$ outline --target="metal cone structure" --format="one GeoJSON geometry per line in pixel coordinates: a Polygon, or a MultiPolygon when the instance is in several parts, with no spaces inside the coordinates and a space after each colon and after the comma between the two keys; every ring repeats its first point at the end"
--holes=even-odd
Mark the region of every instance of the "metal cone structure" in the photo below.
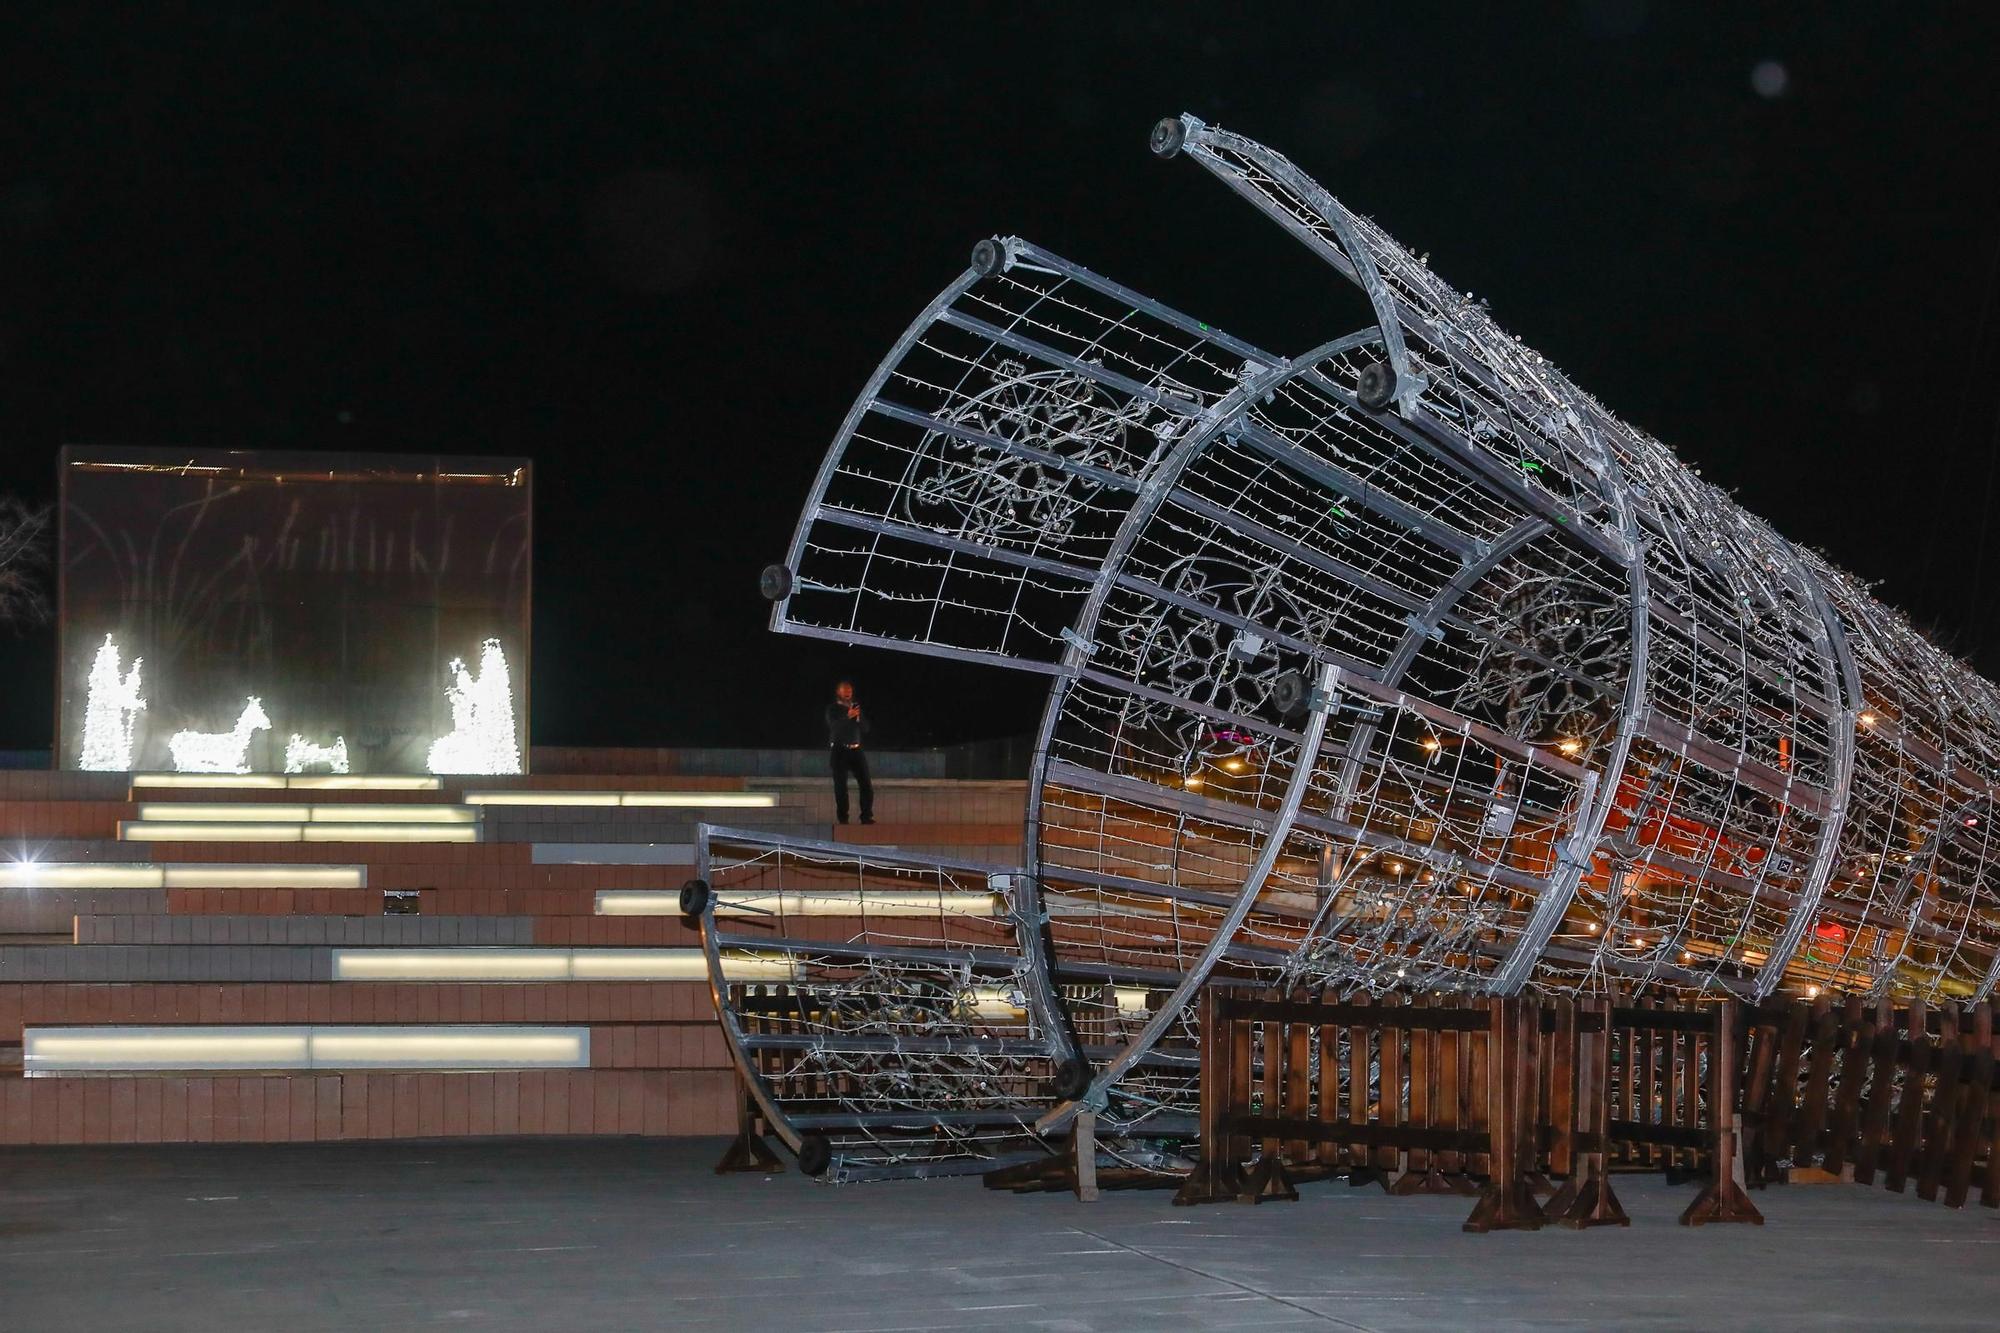
{"type": "Polygon", "coordinates": [[[907,854],[712,832],[705,843],[716,997],[739,1064],[773,1127],[850,1176],[935,1173],[1006,1160],[1086,1106],[1138,1159],[1187,1130],[1194,1092],[1196,990],[1211,977],[1349,991],[1671,991],[1759,998],[1787,989],[1983,999],[2000,979],[2000,858],[1992,841],[2000,770],[2000,693],[1816,553],[1795,546],[1581,390],[1405,249],[1268,148],[1184,116],[1154,128],[1152,150],[1202,166],[1363,291],[1376,323],[1292,356],[1256,347],[1016,238],[990,240],[902,335],[853,406],[821,468],[784,566],[766,573],[776,631],[986,663],[1048,677],[1021,867],[950,866],[907,854]],[[739,940],[713,919],[731,884],[797,893],[739,940]],[[723,954],[747,942],[792,959],[789,985],[726,982],[723,954]],[[798,910],[829,885],[852,897],[845,916],[798,910]]]}

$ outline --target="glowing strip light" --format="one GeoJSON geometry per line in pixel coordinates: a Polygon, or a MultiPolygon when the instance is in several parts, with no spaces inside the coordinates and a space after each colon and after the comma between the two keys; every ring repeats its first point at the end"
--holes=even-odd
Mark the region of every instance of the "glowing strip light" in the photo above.
{"type": "Polygon", "coordinates": [[[119,824],[120,841],[291,842],[433,842],[470,843],[478,841],[478,827],[473,824],[296,824],[124,821],[119,824]]]}
{"type": "Polygon", "coordinates": [[[160,865],[148,863],[16,863],[0,863],[0,888],[38,889],[271,888],[357,888],[366,886],[366,867],[357,865],[240,864],[219,865],[160,865]]]}
{"type": "MultiPolygon", "coordinates": [[[[941,913],[985,917],[1004,915],[1004,907],[998,894],[956,891],[928,892],[900,890],[831,890],[815,893],[743,891],[723,891],[717,895],[716,916],[737,917],[749,915],[911,917],[937,916],[941,913]]],[[[643,890],[601,890],[595,895],[594,914],[610,916],[680,916],[679,891],[643,890]]]]}
{"type": "Polygon", "coordinates": [[[254,822],[287,823],[474,823],[479,817],[478,811],[463,805],[408,804],[363,804],[215,803],[171,802],[141,804],[136,813],[140,821],[181,822],[204,821],[249,823],[254,822]]]}
{"type": "Polygon", "coordinates": [[[710,808],[770,808],[778,805],[778,796],[770,793],[731,791],[698,792],[638,791],[490,791],[465,793],[463,800],[470,805],[658,808],[665,807],[710,808]]]}
{"type": "Polygon", "coordinates": [[[171,773],[133,774],[131,781],[134,788],[160,788],[298,790],[359,790],[434,791],[442,789],[442,779],[431,775],[243,774],[206,775],[171,773]]]}
{"type": "MultiPolygon", "coordinates": [[[[707,981],[707,962],[700,948],[621,948],[469,948],[425,949],[341,949],[333,952],[333,978],[338,981],[436,981],[440,982],[604,980],[659,981],[707,981]]],[[[731,980],[790,980],[795,973],[789,959],[779,956],[734,952],[724,957],[724,975],[731,980]]]]}
{"type": "Polygon", "coordinates": [[[23,1041],[23,1072],[28,1076],[77,1073],[201,1070],[378,1069],[470,1070],[526,1068],[581,1068],[589,1066],[589,1030],[583,1027],[436,1025],[429,1026],[257,1027],[83,1027],[26,1029],[23,1041]]]}

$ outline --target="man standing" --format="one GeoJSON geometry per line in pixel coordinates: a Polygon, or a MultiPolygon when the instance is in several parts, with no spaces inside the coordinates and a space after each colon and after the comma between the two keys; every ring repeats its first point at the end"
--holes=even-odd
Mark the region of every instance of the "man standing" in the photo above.
{"type": "Polygon", "coordinates": [[[837,683],[835,700],[827,705],[825,712],[838,822],[844,825],[849,822],[847,775],[853,773],[859,788],[861,824],[874,824],[872,784],[862,743],[870,727],[855,699],[852,682],[843,680],[837,683]]]}

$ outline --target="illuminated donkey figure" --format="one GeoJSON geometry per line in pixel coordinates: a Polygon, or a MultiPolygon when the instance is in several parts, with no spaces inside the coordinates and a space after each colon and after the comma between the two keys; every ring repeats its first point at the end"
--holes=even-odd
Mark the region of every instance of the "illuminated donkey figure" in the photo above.
{"type": "Polygon", "coordinates": [[[349,762],[344,736],[337,736],[333,744],[323,746],[308,740],[296,732],[289,737],[284,758],[284,771],[289,774],[303,773],[307,767],[323,763],[332,774],[348,774],[349,762]]]}
{"type": "Polygon", "coordinates": [[[245,773],[249,771],[247,751],[254,732],[269,728],[271,724],[258,697],[251,696],[231,731],[223,733],[203,733],[184,730],[173,735],[168,742],[178,772],[245,773]]]}

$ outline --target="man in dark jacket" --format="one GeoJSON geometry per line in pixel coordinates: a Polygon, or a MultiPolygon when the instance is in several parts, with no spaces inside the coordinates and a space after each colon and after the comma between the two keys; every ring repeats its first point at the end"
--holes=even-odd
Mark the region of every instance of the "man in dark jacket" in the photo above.
{"type": "Polygon", "coordinates": [[[854,696],[853,683],[843,680],[837,683],[835,700],[827,705],[825,715],[830,747],[830,758],[838,821],[843,825],[849,822],[847,775],[853,773],[859,788],[861,824],[873,825],[873,793],[863,743],[870,726],[854,696]]]}

